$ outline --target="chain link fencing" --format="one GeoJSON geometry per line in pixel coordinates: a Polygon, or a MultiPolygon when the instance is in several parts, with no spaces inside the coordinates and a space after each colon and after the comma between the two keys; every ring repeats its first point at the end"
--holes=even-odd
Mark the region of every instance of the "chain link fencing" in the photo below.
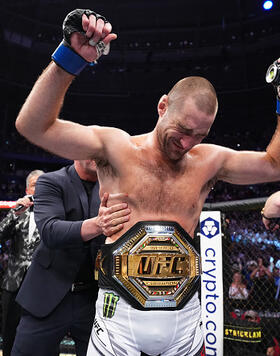
{"type": "Polygon", "coordinates": [[[260,214],[264,200],[251,199],[253,200],[240,201],[224,206],[220,205],[218,210],[222,210],[223,238],[223,274],[224,296],[224,356],[258,356],[265,355],[273,347],[274,356],[280,356],[280,349],[278,345],[280,337],[280,230],[272,232],[265,229],[260,214]]]}

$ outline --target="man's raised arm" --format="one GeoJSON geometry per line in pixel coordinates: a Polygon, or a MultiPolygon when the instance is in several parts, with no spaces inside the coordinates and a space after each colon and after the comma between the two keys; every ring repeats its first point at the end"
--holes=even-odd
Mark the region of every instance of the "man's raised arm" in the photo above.
{"type": "Polygon", "coordinates": [[[61,109],[66,92],[75,76],[79,74],[89,63],[93,62],[103,54],[108,54],[110,44],[117,36],[111,32],[112,26],[104,17],[97,14],[90,10],[77,9],[68,14],[63,23],[63,40],[51,57],[53,60],[36,82],[32,90],[22,108],[16,120],[16,129],[31,142],[43,148],[66,158],[73,159],[86,159],[99,156],[103,148],[103,144],[100,134],[100,128],[90,128],[71,122],[58,119],[58,116],[61,109]]]}
{"type": "Polygon", "coordinates": [[[276,103],[277,125],[273,136],[265,152],[243,151],[237,151],[221,148],[221,154],[224,159],[223,164],[217,178],[235,184],[248,184],[261,183],[280,180],[280,57],[268,68],[266,75],[266,82],[272,84],[276,93],[276,103]]]}

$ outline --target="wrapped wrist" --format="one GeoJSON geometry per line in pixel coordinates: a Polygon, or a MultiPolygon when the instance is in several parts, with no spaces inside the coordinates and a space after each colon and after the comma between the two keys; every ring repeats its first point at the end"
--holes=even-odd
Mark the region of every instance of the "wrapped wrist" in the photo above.
{"type": "Polygon", "coordinates": [[[277,94],[276,99],[276,114],[279,115],[280,115],[280,99],[277,94]]]}
{"type": "Polygon", "coordinates": [[[55,51],[53,53],[51,57],[52,59],[57,65],[70,74],[77,76],[88,64],[93,65],[97,63],[95,62],[91,63],[87,61],[74,51],[62,41],[55,51]]]}

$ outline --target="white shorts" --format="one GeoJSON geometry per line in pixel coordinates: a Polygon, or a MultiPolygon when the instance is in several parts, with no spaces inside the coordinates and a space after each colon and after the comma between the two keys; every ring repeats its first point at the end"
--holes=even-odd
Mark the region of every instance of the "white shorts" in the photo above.
{"type": "Polygon", "coordinates": [[[96,316],[88,347],[87,356],[126,356],[139,356],[142,351],[149,355],[174,356],[190,356],[203,355],[203,337],[201,327],[201,311],[197,292],[183,308],[184,309],[173,311],[160,310],[144,311],[135,309],[114,291],[110,290],[100,289],[96,305],[96,316]]]}

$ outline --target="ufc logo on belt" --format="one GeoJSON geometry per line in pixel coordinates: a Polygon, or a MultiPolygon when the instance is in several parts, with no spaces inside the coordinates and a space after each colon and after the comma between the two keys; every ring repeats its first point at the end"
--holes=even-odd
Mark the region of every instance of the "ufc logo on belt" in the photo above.
{"type": "Polygon", "coordinates": [[[145,254],[142,255],[132,255],[128,256],[128,275],[132,277],[139,277],[143,276],[148,277],[175,277],[179,275],[183,275],[187,273],[189,268],[189,262],[186,255],[182,254],[177,254],[171,257],[170,254],[159,254],[157,255],[145,254]]]}

